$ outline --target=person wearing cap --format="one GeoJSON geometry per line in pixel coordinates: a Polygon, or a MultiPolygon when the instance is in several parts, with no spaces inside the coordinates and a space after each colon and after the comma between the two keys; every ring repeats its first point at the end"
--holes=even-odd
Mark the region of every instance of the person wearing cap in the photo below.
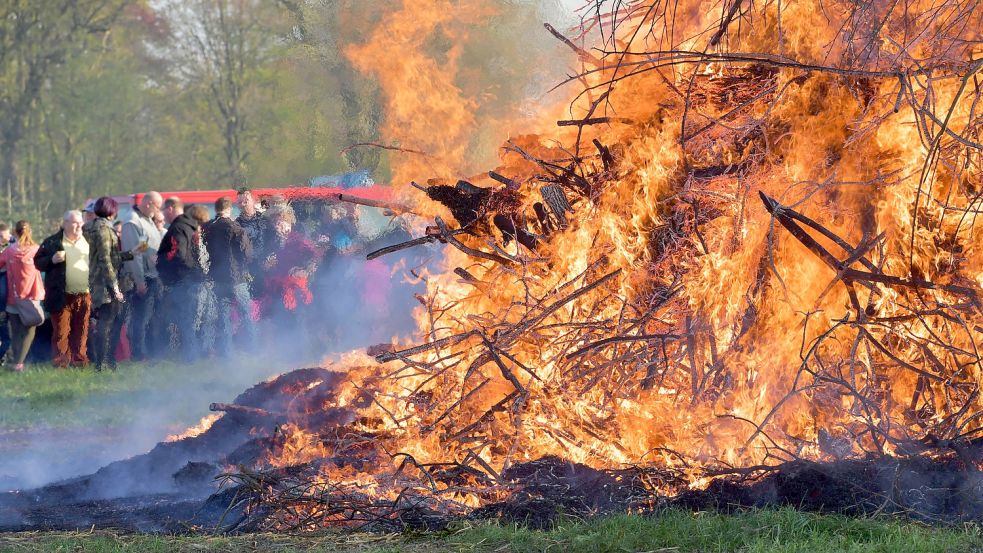
{"type": "Polygon", "coordinates": [[[82,210],[83,220],[83,232],[87,231],[87,227],[91,229],[91,225],[97,217],[94,212],[95,200],[88,200],[82,210]]]}
{"type": "Polygon", "coordinates": [[[153,316],[159,306],[163,289],[156,266],[157,251],[160,247],[162,235],[154,222],[154,218],[161,208],[163,201],[162,197],[157,191],[150,191],[143,195],[138,205],[134,207],[131,217],[123,224],[120,241],[122,250],[127,251],[135,250],[145,243],[147,248],[132,260],[124,263],[124,277],[133,284],[133,289],[127,293],[125,305],[129,305],[129,315],[128,333],[133,360],[147,360],[157,347],[153,340],[162,333],[157,320],[153,316]]]}

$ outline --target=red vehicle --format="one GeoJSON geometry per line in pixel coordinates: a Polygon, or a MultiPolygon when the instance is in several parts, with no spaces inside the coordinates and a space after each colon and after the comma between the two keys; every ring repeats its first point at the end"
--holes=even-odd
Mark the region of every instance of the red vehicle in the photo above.
{"type": "MultiPolygon", "coordinates": [[[[342,201],[386,209],[394,205],[392,189],[388,186],[375,185],[368,187],[354,188],[350,189],[313,187],[266,188],[251,189],[254,198],[258,201],[278,196],[287,199],[296,210],[307,204],[334,203],[342,201]]],[[[162,198],[179,197],[185,205],[200,204],[206,206],[213,214],[215,201],[222,197],[228,197],[235,203],[237,192],[233,189],[222,190],[186,191],[161,192],[162,198]]],[[[123,219],[128,216],[133,206],[138,204],[144,193],[130,195],[112,196],[119,204],[119,218],[123,219]]],[[[234,206],[234,216],[239,209],[234,206]]]]}

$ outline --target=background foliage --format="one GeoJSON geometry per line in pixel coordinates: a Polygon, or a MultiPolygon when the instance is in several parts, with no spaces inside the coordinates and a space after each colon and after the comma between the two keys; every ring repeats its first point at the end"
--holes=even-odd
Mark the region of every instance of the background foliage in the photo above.
{"type": "MultiPolygon", "coordinates": [[[[367,168],[380,183],[388,180],[386,153],[369,147],[340,152],[352,143],[376,141],[384,116],[377,82],[356,72],[343,53],[348,45],[362,43],[393,2],[382,0],[10,0],[0,3],[0,219],[55,220],[63,210],[80,206],[86,198],[148,190],[212,189],[247,182],[255,187],[301,184],[313,176],[367,168]]],[[[503,113],[545,90],[547,76],[557,75],[548,62],[558,46],[543,30],[541,22],[558,17],[556,0],[487,0],[500,8],[496,17],[475,27],[468,35],[466,92],[480,96],[483,104],[503,113]]],[[[447,45],[438,31],[429,43],[436,60],[447,45]]]]}

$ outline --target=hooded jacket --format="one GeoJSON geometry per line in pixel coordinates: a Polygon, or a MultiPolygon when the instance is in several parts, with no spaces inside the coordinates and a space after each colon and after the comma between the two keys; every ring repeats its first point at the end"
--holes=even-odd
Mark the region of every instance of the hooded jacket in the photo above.
{"type": "Polygon", "coordinates": [[[232,286],[247,282],[248,264],[252,260],[253,252],[250,240],[242,226],[234,220],[228,217],[218,217],[203,227],[204,239],[210,261],[209,278],[218,284],[232,286]]]}
{"type": "Polygon", "coordinates": [[[203,270],[195,251],[196,235],[199,229],[198,221],[182,213],[172,221],[162,240],[158,254],[156,267],[161,280],[165,285],[172,286],[185,282],[201,282],[204,278],[203,270]]]}

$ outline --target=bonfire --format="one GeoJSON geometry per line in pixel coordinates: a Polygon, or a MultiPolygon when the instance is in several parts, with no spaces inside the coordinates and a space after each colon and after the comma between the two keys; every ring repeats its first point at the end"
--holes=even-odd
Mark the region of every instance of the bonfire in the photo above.
{"type": "Polygon", "coordinates": [[[849,505],[863,512],[906,511],[937,520],[980,517],[979,445],[983,419],[979,341],[983,336],[981,231],[974,225],[982,203],[979,85],[981,8],[962,2],[674,2],[596,0],[583,9],[580,28],[550,31],[571,48],[578,70],[557,87],[567,100],[540,119],[537,132],[512,135],[500,148],[500,166],[469,173],[463,163],[473,118],[454,81],[454,58],[441,66],[410,46],[452,18],[487,14],[473,2],[413,3],[387,17],[365,45],[346,52],[358,68],[378,74],[389,105],[387,131],[402,202],[426,218],[415,240],[368,254],[372,258],[428,243],[444,245],[446,271],[420,275],[429,287],[418,308],[420,335],[415,343],[393,343],[333,359],[327,369],[299,374],[276,388],[286,398],[274,409],[246,401],[212,407],[227,414],[194,441],[231,422],[251,429],[263,443],[225,462],[223,503],[241,528],[315,528],[334,525],[427,525],[447,517],[653,509],[668,502],[758,504],[763,494],[806,506],[849,505]]]}
{"type": "MultiPolygon", "coordinates": [[[[980,396],[980,233],[974,225],[981,197],[979,125],[980,9],[959,3],[756,3],[728,0],[705,10],[697,3],[591,2],[580,28],[566,34],[547,26],[577,57],[579,69],[560,89],[573,91],[573,100],[538,133],[513,136],[501,148],[501,165],[483,174],[460,174],[455,166],[468,115],[455,104],[449,74],[415,51],[388,63],[376,57],[384,45],[407,40],[406,11],[391,15],[365,47],[348,52],[358,66],[376,70],[388,92],[391,139],[405,147],[396,164],[396,182],[408,183],[403,198],[433,221],[408,247],[437,240],[447,246],[447,272],[425,276],[430,293],[421,299],[419,344],[396,344],[371,359],[352,355],[331,367],[345,375],[305,417],[289,419],[280,448],[266,461],[277,468],[316,463],[299,481],[318,484],[290,495],[297,479],[286,478],[262,492],[275,509],[273,525],[354,520],[361,509],[330,499],[355,493],[393,506],[413,495],[440,512],[465,512],[512,496],[520,468],[542,459],[558,459],[618,475],[630,508],[706,486],[725,475],[758,477],[794,462],[926,457],[975,471],[983,403],[980,396]],[[429,78],[447,88],[430,108],[405,109],[429,78]],[[304,418],[339,408],[353,413],[343,430],[304,418]]],[[[435,6],[414,19],[414,25],[436,25],[456,11],[435,6]]]]}

